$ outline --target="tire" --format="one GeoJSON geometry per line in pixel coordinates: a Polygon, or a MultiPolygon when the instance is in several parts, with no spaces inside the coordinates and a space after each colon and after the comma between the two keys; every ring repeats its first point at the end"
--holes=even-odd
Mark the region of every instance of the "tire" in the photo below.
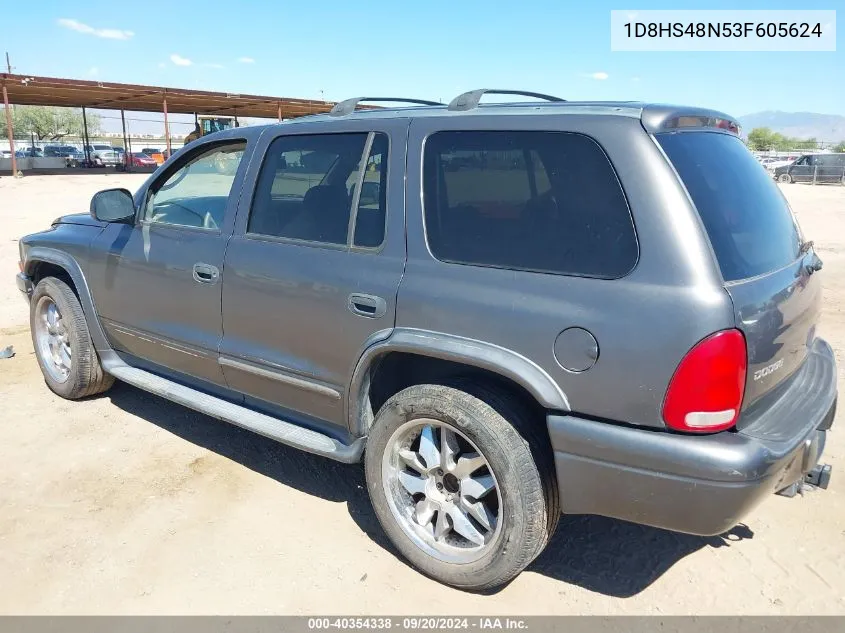
{"type": "Polygon", "coordinates": [[[778,182],[783,183],[792,183],[793,181],[792,176],[787,173],[783,173],[778,176],[778,182]]]}
{"type": "Polygon", "coordinates": [[[488,388],[467,381],[448,386],[427,384],[411,386],[391,397],[379,411],[370,430],[364,463],[368,489],[378,519],[394,546],[419,571],[440,582],[465,590],[486,591],[512,580],[543,551],[557,524],[560,512],[554,464],[545,424],[515,402],[488,388]],[[447,467],[444,432],[459,439],[450,441],[458,460],[447,467]],[[440,449],[436,456],[423,448],[424,437],[430,438],[425,446],[438,445],[440,449]],[[477,471],[465,465],[477,463],[476,453],[485,461],[477,471]],[[432,455],[437,468],[429,469],[425,455],[432,455]],[[426,491],[411,494],[409,490],[418,490],[422,481],[426,491]],[[444,529],[439,538],[435,537],[443,520],[444,529]],[[492,483],[493,488],[486,493],[482,489],[492,483]],[[479,542],[472,542],[463,535],[468,534],[479,542]],[[462,507],[475,510],[458,513],[462,507]]]}
{"type": "Polygon", "coordinates": [[[30,325],[34,349],[46,383],[53,392],[66,399],[78,399],[104,392],[112,386],[114,378],[103,371],[93,345],[82,308],[76,295],[64,281],[53,277],[45,277],[35,287],[30,303],[30,325]]]}

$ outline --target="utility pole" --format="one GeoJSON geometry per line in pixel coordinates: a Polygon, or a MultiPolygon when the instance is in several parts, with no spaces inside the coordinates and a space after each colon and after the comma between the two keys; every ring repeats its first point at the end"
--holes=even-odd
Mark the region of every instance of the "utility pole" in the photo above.
{"type": "Polygon", "coordinates": [[[6,56],[7,70],[8,74],[12,74],[12,68],[10,62],[9,54],[10,53],[6,52],[6,56]]]}

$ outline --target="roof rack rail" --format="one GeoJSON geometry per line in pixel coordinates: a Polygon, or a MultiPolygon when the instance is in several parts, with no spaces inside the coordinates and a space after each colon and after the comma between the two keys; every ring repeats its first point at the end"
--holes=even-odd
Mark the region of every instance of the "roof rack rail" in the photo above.
{"type": "Polygon", "coordinates": [[[514,95],[528,96],[552,102],[562,102],[566,100],[555,96],[540,93],[515,90],[493,89],[479,89],[463,93],[459,95],[449,103],[448,108],[450,110],[464,111],[473,109],[477,107],[481,99],[485,94],[514,95]]]}
{"type": "Polygon", "coordinates": [[[390,97],[359,97],[352,98],[339,102],[333,107],[329,113],[332,116],[344,116],[350,114],[355,111],[359,103],[364,101],[373,102],[391,102],[408,103],[424,105],[442,105],[442,103],[426,100],[410,98],[390,97]]]}

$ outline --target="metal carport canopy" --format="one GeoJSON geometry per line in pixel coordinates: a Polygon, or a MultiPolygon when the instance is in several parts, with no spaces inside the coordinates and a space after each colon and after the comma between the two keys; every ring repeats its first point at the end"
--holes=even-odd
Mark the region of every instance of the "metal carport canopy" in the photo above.
{"type": "Polygon", "coordinates": [[[162,111],[165,100],[168,113],[236,115],[240,117],[285,118],[328,112],[334,103],[316,100],[228,93],[150,86],[2,73],[0,77],[8,93],[9,103],[15,105],[34,105],[93,108],[157,112],[162,111]]]}

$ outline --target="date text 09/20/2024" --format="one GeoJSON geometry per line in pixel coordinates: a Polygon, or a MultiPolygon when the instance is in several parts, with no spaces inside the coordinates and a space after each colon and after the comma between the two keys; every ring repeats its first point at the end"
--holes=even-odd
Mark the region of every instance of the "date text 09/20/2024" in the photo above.
{"type": "Polygon", "coordinates": [[[400,620],[387,617],[338,617],[332,618],[308,618],[308,628],[314,630],[328,630],[332,629],[359,630],[363,629],[386,630],[394,629],[403,630],[442,630],[446,629],[463,630],[523,630],[527,628],[527,624],[524,619],[503,617],[404,617],[400,620]]]}

